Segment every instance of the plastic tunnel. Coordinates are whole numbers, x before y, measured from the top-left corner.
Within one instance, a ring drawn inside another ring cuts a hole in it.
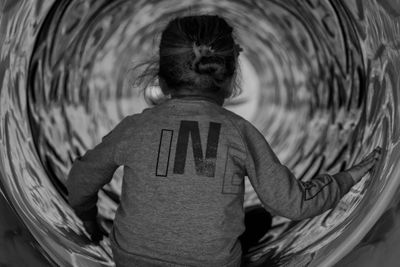
[[[393,252],[400,247],[399,215],[400,135],[400,2],[389,0],[246,0],[188,0],[98,1],[78,0],[65,1],[1,0],[0,5],[0,211],[0,264],[35,266],[114,266],[108,239],[99,245],[92,244],[80,221],[67,204],[64,184],[73,159],[92,147],[126,115],[140,112],[147,105],[141,93],[131,85],[131,70],[135,63],[156,55],[160,32],[172,17],[197,13],[218,14],[225,17],[236,29],[236,37],[244,50],[240,58],[241,66],[242,94],[226,103],[226,107],[247,118],[264,134],[282,162],[291,168],[298,179],[306,180],[321,172],[335,173],[356,163],[377,145],[384,149],[383,158],[373,173],[368,175],[343,198],[338,206],[318,217],[296,222],[275,216],[272,231],[245,255],[251,266],[388,266],[400,257]],[[121,171],[117,171],[112,182],[100,192],[99,208],[103,227],[109,230],[118,201],[121,182]],[[247,207],[256,204],[258,200],[252,188],[247,185],[245,200]]]

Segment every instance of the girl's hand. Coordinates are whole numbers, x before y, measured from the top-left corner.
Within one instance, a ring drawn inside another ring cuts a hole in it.
[[[383,148],[377,147],[361,161],[361,162],[347,170],[348,174],[349,173],[353,179],[355,183],[358,183],[364,175],[374,167],[377,162],[381,159],[382,149]]]
[[[95,220],[86,220],[88,221],[83,221],[83,224],[86,230],[89,234],[91,238],[92,241],[96,244],[98,244],[103,238],[103,233],[97,221]]]

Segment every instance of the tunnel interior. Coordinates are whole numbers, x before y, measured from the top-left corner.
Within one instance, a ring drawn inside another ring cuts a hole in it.
[[[217,14],[226,18],[235,29],[235,38],[244,50],[240,57],[240,75],[242,94],[227,101],[224,106],[252,122],[265,136],[282,162],[290,168],[298,179],[305,181],[320,173],[335,173],[345,169],[357,162],[377,145],[384,148],[384,158],[377,168],[343,198],[337,207],[317,217],[295,222],[275,215],[272,230],[245,256],[253,266],[278,266],[296,262],[297,266],[333,264],[345,255],[347,249],[356,246],[396,196],[400,168],[397,164],[399,133],[398,95],[399,83],[396,72],[400,62],[396,35],[399,31],[395,9],[388,1],[341,1],[337,0],[253,1],[129,1],[125,0],[107,1],[48,1],[41,3],[22,1],[6,1],[2,8],[1,32],[0,91],[0,166],[1,190],[46,254],[59,265],[111,266],[113,262],[108,238],[98,246],[91,243],[80,222],[66,203],[65,181],[73,160],[95,145],[125,116],[140,112],[151,104],[144,98],[156,98],[161,94],[155,85],[152,95],[144,96],[142,91],[131,82],[135,79],[134,66],[144,60],[157,57],[160,33],[172,17],[197,14]],[[116,209],[121,189],[122,169],[115,173],[113,181],[100,192],[99,210],[103,228],[109,232]],[[245,207],[260,203],[250,184],[246,181]]]

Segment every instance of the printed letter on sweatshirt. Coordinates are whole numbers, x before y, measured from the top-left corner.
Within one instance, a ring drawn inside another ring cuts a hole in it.
[[[156,176],[161,176],[166,177],[168,173],[168,168],[170,157],[171,146],[173,134],[173,131],[171,130],[166,129],[162,129],[161,134],[158,152],[156,170]]]
[[[217,153],[218,144],[221,125],[220,123],[210,122],[209,127],[205,159],[203,156],[199,127],[199,123],[196,121],[188,121],[182,120],[180,126],[175,155],[175,159],[173,172],[177,174],[183,174],[185,169],[189,137],[191,137],[194,160],[197,175],[209,177],[214,177],[215,173]]]

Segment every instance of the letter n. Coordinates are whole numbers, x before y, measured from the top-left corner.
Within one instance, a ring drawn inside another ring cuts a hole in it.
[[[200,136],[199,125],[197,121],[181,121],[180,127],[178,135],[177,146],[175,156],[174,168],[173,172],[177,174],[183,174],[185,170],[189,137],[191,137],[194,160],[197,175],[209,177],[214,177],[215,173],[217,153],[221,124],[219,123],[210,122],[207,142],[205,159],[203,156],[202,146]]]

